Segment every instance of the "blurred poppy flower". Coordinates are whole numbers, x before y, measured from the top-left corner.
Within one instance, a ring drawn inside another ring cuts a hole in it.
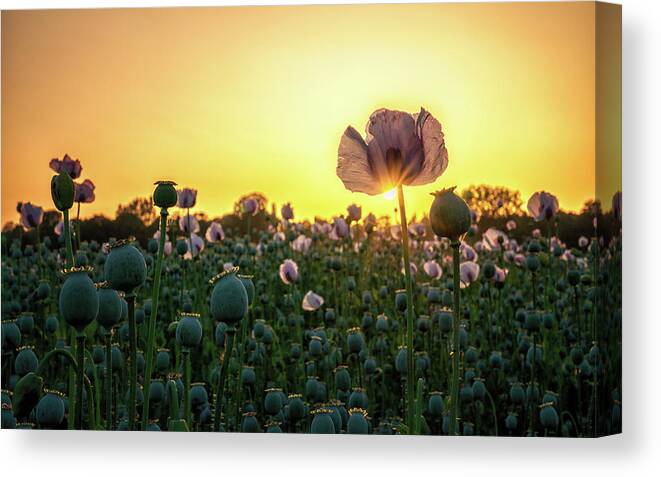
[[[424,263],[423,268],[425,272],[429,277],[433,279],[440,279],[443,273],[442,268],[435,260],[430,260]]]
[[[578,240],[578,244],[580,248],[584,248],[588,246],[589,242],[589,241],[585,236],[581,236]]]
[[[178,198],[177,205],[179,208],[188,209],[192,208],[196,205],[197,190],[189,188],[184,188],[177,191]]]
[[[411,262],[409,263],[410,267],[410,273],[412,276],[417,274],[418,271],[417,266],[414,262]],[[405,272],[404,266],[402,263],[401,273],[404,274]]]
[[[243,200],[242,205],[242,210],[244,214],[255,216],[258,212],[258,203],[256,199],[251,197]]]
[[[349,227],[344,219],[340,217],[336,217],[334,220],[333,227],[329,234],[329,238],[333,240],[339,240],[348,237],[350,233]]]
[[[190,241],[185,241],[187,246],[188,250],[184,255],[184,259],[190,260],[198,255],[204,248],[204,240],[200,237],[194,233],[191,233],[190,237]],[[192,246],[192,254],[191,251],[191,244]]]
[[[426,233],[426,228],[424,224],[425,223],[411,223],[408,228],[409,233],[415,237],[423,237]]]
[[[494,279],[496,282],[503,283],[505,280],[509,272],[508,269],[501,268],[497,266],[495,267],[496,271],[494,275]]]
[[[351,204],[351,205],[347,207],[348,218],[352,221],[359,221],[362,215],[362,208],[359,206],[355,204]]]
[[[20,213],[21,217],[20,222],[23,227],[27,229],[31,228],[35,228],[42,223],[43,215],[43,208],[32,204],[28,202],[20,204]]]
[[[389,231],[391,236],[394,240],[399,241],[401,240],[401,227],[398,225],[393,225],[392,227],[391,225]]]
[[[540,191],[533,194],[528,201],[527,208],[530,215],[536,221],[551,220],[557,213],[559,209],[558,199],[553,195],[544,191]]]
[[[464,242],[462,242],[460,248],[461,253],[463,258],[468,261],[477,261],[478,257],[478,256],[474,248]]]
[[[288,221],[293,219],[294,218],[294,214],[293,209],[290,203],[285,203],[281,208],[281,212],[282,218]]]
[[[179,227],[182,232],[186,234],[196,233],[200,231],[199,223],[196,218],[192,215],[188,215],[180,217],[179,222]]]
[[[506,224],[506,228],[508,231],[512,231],[516,229],[517,227],[517,225],[515,221],[513,220],[508,220]]]
[[[319,295],[309,290],[304,297],[302,303],[302,309],[306,311],[315,311],[321,307],[324,303],[324,299]]]
[[[307,254],[312,244],[312,239],[304,235],[299,235],[291,244],[293,250],[303,254]]]
[[[508,239],[507,235],[503,232],[491,226],[483,235],[483,241],[488,251],[497,251],[501,249],[501,245],[506,245]]]
[[[465,288],[475,281],[476,281],[479,275],[480,266],[476,263],[471,261],[467,261],[460,264],[460,274],[461,288]]]
[[[351,126],[347,127],[341,139],[338,150],[338,160],[336,172],[348,190],[374,195],[384,192],[400,185],[421,185],[434,182],[448,166],[448,156],[441,125],[433,116],[422,108],[419,113],[413,114],[393,110],[379,109],[370,116],[366,129],[366,140]]]
[[[224,231],[221,225],[217,222],[212,222],[206,230],[205,237],[207,241],[213,243],[218,242],[224,240],[225,236]]]
[[[95,185],[91,180],[87,179],[81,184],[75,183],[74,196],[74,201],[80,203],[90,203],[94,202],[95,198],[95,193],[94,195]]]
[[[297,281],[298,281],[299,275],[297,263],[290,259],[286,259],[279,267],[279,274],[280,278],[284,283],[288,285]]]
[[[541,237],[541,233],[540,229],[536,228],[531,233],[532,237],[535,238],[539,238]]]
[[[66,153],[62,159],[62,160],[55,158],[50,161],[49,166],[52,170],[58,173],[62,171],[67,172],[71,179],[76,179],[81,176],[82,168],[81,164],[79,160],[74,160]]]

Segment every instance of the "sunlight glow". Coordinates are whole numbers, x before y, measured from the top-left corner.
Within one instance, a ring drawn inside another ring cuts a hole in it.
[[[383,193],[383,197],[387,200],[393,200],[395,197],[396,192],[396,188],[393,188],[393,189],[386,191],[388,192]]]

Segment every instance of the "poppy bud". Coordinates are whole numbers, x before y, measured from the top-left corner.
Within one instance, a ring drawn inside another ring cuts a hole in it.
[[[14,415],[18,420],[28,416],[40,399],[42,394],[43,378],[33,372],[30,372],[18,380],[14,388],[13,400],[12,401]]]
[[[457,241],[464,234],[468,231],[471,225],[471,216],[469,207],[463,199],[454,193],[454,187],[432,193],[435,197],[430,209],[429,217],[432,229],[437,236],[442,237],[446,237],[453,241]]]
[[[147,268],[145,260],[142,254],[137,248],[130,244],[128,240],[121,240],[109,245],[111,249],[104,266],[105,278],[110,288],[127,293],[131,293],[136,288],[142,285],[146,279]]]
[[[73,268],[65,271],[66,275],[66,279],[60,292],[59,301],[59,307],[60,313],[67,324],[75,329],[80,333],[97,317],[99,306],[99,300],[96,287],[88,275],[92,268],[80,267],[82,268]]]
[[[152,197],[155,205],[161,208],[167,209],[176,206],[178,197],[175,187],[176,183],[171,181],[159,181],[155,183],[156,187]]]
[[[241,321],[248,311],[248,297],[246,289],[242,283],[236,275],[238,268],[237,266],[214,277],[210,282],[215,283],[210,300],[210,308],[213,319],[233,325]]]
[[[176,329],[176,342],[187,348],[191,348],[197,346],[201,342],[202,334],[202,328],[198,316],[194,314],[183,314],[178,323]]]
[[[57,175],[53,176],[51,180],[51,194],[54,205],[58,210],[62,211],[70,209],[74,204],[75,187],[72,179],[66,171],[62,171]]]

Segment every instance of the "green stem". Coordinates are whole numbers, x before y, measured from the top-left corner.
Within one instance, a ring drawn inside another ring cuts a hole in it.
[[[113,374],[112,366],[112,349],[111,338],[112,338],[110,330],[107,329],[105,338],[106,370],[106,389],[105,387],[106,395],[106,430],[112,430],[112,372]]]
[[[145,386],[150,386],[153,363],[153,353],[155,334],[155,327],[157,316],[159,296],[160,282],[165,242],[168,212],[166,208],[162,208],[161,211],[159,232],[160,231],[158,254],[155,268],[152,293],[152,307],[148,322],[148,337],[146,349],[146,360],[144,381]],[[146,395],[143,400],[142,419],[142,431],[146,430],[149,418],[149,387],[146,390]]]
[[[220,427],[221,416],[222,410],[222,402],[224,391],[224,386],[228,367],[231,356],[233,346],[234,338],[236,331],[233,327],[226,330],[226,348],[221,367],[216,396],[216,400],[214,422],[214,431],[219,433]]]
[[[85,343],[86,336],[81,332],[77,336],[76,340],[77,342],[76,351],[78,367],[77,372],[76,395],[75,404],[76,408],[75,413],[75,424],[77,430],[83,430],[82,402],[83,396],[83,391],[85,372],[84,365]],[[88,396],[88,400],[92,400],[92,395]]]
[[[414,386],[415,378],[413,336],[413,320],[414,310],[410,267],[408,235],[405,205],[403,191],[403,187],[400,183],[397,188],[400,213],[400,223],[402,239],[402,247],[406,287],[407,307],[406,311],[407,323],[407,381],[407,425],[412,431],[414,427]]]
[[[184,419],[189,429],[191,424],[190,415],[191,411],[190,400],[190,350],[187,348],[183,348],[182,353],[184,356],[184,393],[183,397],[184,415]]]
[[[239,353],[238,374],[235,386],[235,404],[234,408],[235,424],[238,428],[239,422],[240,407],[242,404],[242,396],[241,375],[243,367],[243,363],[245,354],[247,326],[249,320],[247,315],[242,321],[240,329],[240,333],[237,344]]]
[[[460,372],[459,347],[460,315],[460,256],[459,249],[460,245],[459,241],[454,241],[451,245],[453,252],[453,283],[454,299],[452,340],[452,372],[451,395],[451,416],[449,426],[449,435],[457,435],[457,422],[459,410],[459,376]]]
[[[130,366],[129,371],[129,399],[127,404],[128,408],[128,428],[130,431],[134,430],[136,407],[137,375],[137,339],[135,315],[135,294],[129,292],[125,297],[128,304],[129,338]]]
[[[51,358],[58,356],[64,357],[68,362],[68,364],[72,367],[74,372],[76,372],[78,368],[76,360],[70,352],[64,349],[56,348],[46,353],[40,362],[36,371],[36,374],[42,376],[45,372]]]
[[[69,217],[69,210],[65,209],[63,212],[63,227],[65,239],[66,255],[66,265],[68,269],[74,266],[73,250],[72,247],[70,226]]]

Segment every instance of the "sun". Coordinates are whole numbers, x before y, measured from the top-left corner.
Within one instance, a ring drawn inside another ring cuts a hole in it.
[[[393,200],[395,196],[396,192],[396,188],[394,188],[390,190],[384,193],[383,192],[383,197],[387,200]]]

